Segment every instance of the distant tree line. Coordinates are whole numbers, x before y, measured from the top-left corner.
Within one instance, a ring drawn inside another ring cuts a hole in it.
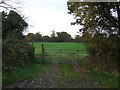
[[[32,33],[28,33],[28,34],[24,36],[26,41],[29,42],[84,42],[83,36],[82,38],[80,35],[76,35],[75,38],[72,38],[71,35],[66,32],[56,32],[53,30],[51,35],[50,36],[46,35],[45,36],[39,33],[39,32],[34,34]]]

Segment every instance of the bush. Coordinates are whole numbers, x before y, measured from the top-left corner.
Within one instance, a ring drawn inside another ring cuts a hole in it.
[[[3,41],[2,54],[3,54],[2,57],[3,55],[2,61],[3,59],[2,64],[3,72],[7,72],[18,68],[33,62],[34,55],[34,51],[35,51],[33,46],[29,45],[30,44],[25,44],[25,42],[18,40],[14,40],[8,39]]]
[[[92,43],[88,45],[88,47],[90,54],[93,58],[91,61],[92,62],[96,65],[96,67],[103,69],[110,72],[115,72],[117,73],[119,56],[118,57],[118,53],[120,53],[120,45],[119,40],[120,38],[119,38],[115,36],[111,38],[112,37],[106,38],[102,36],[97,36],[99,37],[96,37],[92,39]]]

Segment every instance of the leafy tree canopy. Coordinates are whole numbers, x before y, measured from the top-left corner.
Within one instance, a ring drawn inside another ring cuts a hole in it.
[[[13,35],[18,34],[22,35],[22,32],[26,29],[28,25],[24,19],[25,18],[20,16],[22,15],[20,15],[14,11],[10,11],[9,13],[3,11],[2,14],[2,31],[3,35],[2,33],[3,39],[7,36],[11,34],[15,34]]]
[[[119,18],[120,10],[120,6],[118,2],[69,2],[67,3],[69,12],[68,13],[73,15],[74,17],[75,15],[76,22],[70,24],[74,25],[77,24],[83,25],[83,28],[79,30],[81,31],[79,32],[83,32],[83,35],[86,31],[87,32],[94,34],[97,32],[102,33],[113,34],[113,32],[118,34],[119,36],[120,34],[120,24],[119,26],[120,20],[120,16]]]
[[[67,41],[72,39],[70,34],[69,34],[66,32],[57,32],[58,41],[62,42]]]

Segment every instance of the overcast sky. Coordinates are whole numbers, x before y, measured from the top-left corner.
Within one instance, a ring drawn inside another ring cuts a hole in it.
[[[30,25],[32,26],[28,28],[28,32],[24,33],[26,34],[31,32],[32,33],[40,32],[41,34],[46,35],[50,35],[52,30],[55,30],[56,32],[60,32],[64,31],[67,32],[73,36],[71,37],[73,37],[79,33],[77,33],[81,27],[80,25],[71,26],[71,22],[75,21],[75,19],[73,19],[73,16],[68,14],[67,11],[68,13],[67,6],[67,0],[24,0],[24,4],[23,13],[25,16],[26,17],[28,17],[29,26]]]
[[[73,37],[79,33],[77,33],[81,27],[80,25],[71,26],[71,24],[70,23],[75,21],[74,17],[73,16],[68,14],[67,11],[68,13],[67,6],[67,0],[20,0],[23,1],[24,5],[21,11],[24,16],[27,17],[28,22],[29,26],[28,31],[25,33],[23,34],[31,33],[35,33],[39,32],[43,35],[48,35],[50,36],[52,30],[55,30],[56,32],[60,32],[64,31],[69,33]],[[1,11],[2,11],[1,7],[0,10]]]

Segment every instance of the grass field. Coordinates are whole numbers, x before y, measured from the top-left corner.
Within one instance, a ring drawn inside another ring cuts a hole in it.
[[[40,43],[38,42],[38,43],[34,43],[33,45],[34,45],[35,48],[35,53],[36,55],[39,54],[40,55],[41,54],[41,50],[42,48],[41,48],[42,44],[44,44],[44,47],[46,52],[49,52],[49,54],[51,54],[58,51],[57,49],[59,49],[60,50],[61,49],[61,50],[64,50],[64,53],[68,54],[66,53],[75,52],[75,51],[72,51],[72,50],[87,50],[85,46],[83,43],[62,43],[60,42],[60,43],[58,42],[53,43],[53,42],[40,42]],[[87,51],[82,51],[85,54],[89,53]],[[69,51],[67,51],[68,49]],[[65,50],[66,50],[66,51]],[[70,50],[71,50],[71,51]]]
[[[57,62],[66,63],[71,63],[72,60],[77,59],[83,58],[88,55],[89,55],[89,54],[84,44],[82,43],[66,43],[52,42],[37,42],[39,43],[34,43],[33,45],[35,48],[35,55],[39,55],[38,56],[42,54],[42,44],[44,44],[45,54],[45,55],[49,57],[45,58],[45,61],[48,62],[52,62],[51,58],[55,57],[56,59],[57,57]],[[83,50],[81,51],[76,51],[78,50]]]

